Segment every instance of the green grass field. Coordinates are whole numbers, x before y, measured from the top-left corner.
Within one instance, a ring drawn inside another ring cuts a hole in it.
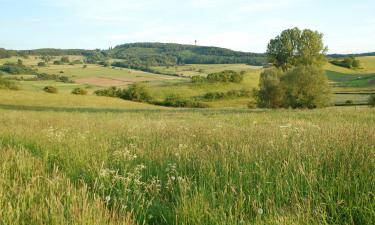
[[[345,107],[314,110],[172,109],[125,101],[113,98],[40,93],[27,91],[2,91],[0,93],[0,147],[2,154],[0,161],[0,212],[1,224],[193,224],[201,225],[226,224],[310,224],[352,224],[371,225],[375,219],[375,203],[374,199],[375,181],[375,109],[364,107]]]

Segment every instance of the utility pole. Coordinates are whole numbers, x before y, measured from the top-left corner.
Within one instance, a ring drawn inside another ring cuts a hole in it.
[[[195,40],[195,46],[197,46],[197,40]]]

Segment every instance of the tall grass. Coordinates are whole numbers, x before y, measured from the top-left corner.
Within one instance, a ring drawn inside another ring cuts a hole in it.
[[[31,111],[0,109],[0,146],[2,154],[0,161],[1,168],[0,201],[3,224],[25,224],[29,221],[35,224],[78,224],[131,223],[131,219],[138,224],[372,224],[375,219],[375,203],[374,199],[375,177],[375,110],[367,108],[330,108],[311,111],[271,111],[261,112],[218,110],[174,111],[144,111],[136,113]],[[11,189],[15,194],[7,195]],[[35,213],[34,204],[39,209]]]

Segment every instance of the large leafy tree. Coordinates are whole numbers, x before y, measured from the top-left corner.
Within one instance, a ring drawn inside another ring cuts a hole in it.
[[[327,106],[330,102],[330,89],[327,78],[325,74],[323,69],[318,66],[314,65],[304,66],[305,65],[300,65],[287,72],[282,76],[280,81],[282,88],[284,91],[284,107],[301,108],[317,108]]]
[[[268,45],[267,52],[267,57],[270,63],[272,63],[275,67],[280,68],[285,71],[295,66],[302,65],[322,65],[325,61],[325,54],[327,50],[323,43],[323,34],[316,31],[308,30],[310,29],[301,30],[297,28],[289,29],[284,31],[278,36],[270,41]]]
[[[325,106],[329,104],[329,98],[330,88],[322,66],[326,60],[325,53],[327,49],[323,44],[322,37],[324,36],[319,32],[306,29],[302,31],[297,28],[293,28],[284,31],[268,44],[267,57],[274,67],[266,70],[260,75],[259,90],[255,91],[255,96],[257,100],[258,106],[269,108],[285,107],[300,108],[315,108]]]
[[[272,68],[273,69],[268,69],[264,71],[260,74],[259,85],[259,90],[254,93],[258,103],[258,106],[262,108],[278,108],[283,106],[284,102],[284,90],[283,90],[281,85],[280,84],[280,79],[283,74],[281,70],[280,69]]]

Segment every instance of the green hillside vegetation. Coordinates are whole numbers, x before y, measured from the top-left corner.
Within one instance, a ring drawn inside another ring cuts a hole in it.
[[[335,65],[351,69],[359,69],[361,67],[360,60],[357,59],[353,57],[348,57],[341,60],[336,59],[329,62]]]
[[[153,43],[135,43],[133,44],[126,44],[117,46],[109,51],[109,55],[113,58],[125,59],[128,64],[151,66],[171,66],[179,64],[225,64],[242,63],[254,65],[261,65],[265,63],[265,58],[263,54],[249,53],[240,52],[222,48],[175,44]]]

